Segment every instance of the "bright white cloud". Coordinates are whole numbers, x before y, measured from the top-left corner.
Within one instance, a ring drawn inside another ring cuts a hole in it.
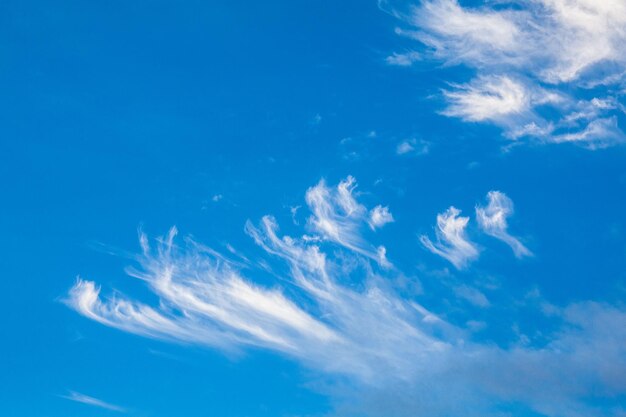
[[[507,136],[515,139],[521,136],[532,134],[539,134],[540,129],[549,129],[548,134],[552,131],[549,123],[539,117],[534,110],[535,106],[551,103],[559,103],[564,99],[555,93],[551,93],[540,88],[529,86],[522,82],[506,76],[495,76],[480,77],[465,85],[453,85],[453,89],[444,91],[444,95],[448,102],[448,107],[441,113],[448,116],[458,117],[466,121],[475,122],[491,121],[507,129]],[[536,131],[520,130],[519,125],[531,125],[536,126]]]
[[[147,283],[160,300],[158,309],[120,297],[102,300],[93,282],[79,280],[70,291],[67,304],[85,316],[108,326],[149,337],[203,345],[229,351],[246,346],[258,346],[289,355],[316,369],[350,375],[375,385],[392,375],[396,378],[412,378],[417,370],[412,363],[428,352],[449,350],[449,343],[431,335],[435,327],[452,327],[446,324],[418,323],[430,313],[423,307],[402,300],[394,296],[377,283],[381,278],[367,272],[367,287],[361,292],[339,284],[341,269],[331,264],[317,246],[302,239],[277,236],[277,225],[271,217],[264,217],[259,227],[247,223],[246,230],[263,249],[288,263],[290,287],[299,291],[299,297],[307,298],[315,316],[286,297],[282,289],[263,288],[242,277],[229,262],[192,241],[183,249],[174,245],[172,232],[167,239],[160,239],[154,251],[147,248],[139,259],[141,269],[131,273]]]
[[[596,88],[598,96],[590,102],[614,102],[622,95],[626,63],[626,4],[621,0],[534,0],[507,3],[491,2],[475,7],[463,6],[456,0],[422,0],[406,14],[395,13],[411,26],[411,30],[398,30],[399,34],[414,38],[424,46],[421,56],[429,56],[450,65],[462,64],[475,70],[477,77],[468,83],[454,86],[443,94],[449,103],[443,114],[468,121],[491,122],[503,128],[507,137],[513,139],[525,137],[548,143],[573,142],[592,149],[624,142],[626,138],[615,124],[615,130],[598,129],[597,125],[622,113],[622,106],[600,106],[589,112],[589,103],[579,99],[587,88]],[[554,117],[541,116],[543,108],[549,108]]]
[[[626,312],[622,309],[592,302],[584,302],[557,309],[552,317],[560,325],[560,329],[550,335],[548,342],[536,347],[513,346],[508,349],[470,344],[437,359],[433,357],[430,366],[422,369],[422,377],[410,382],[391,383],[384,388],[357,388],[344,397],[342,404],[350,403],[339,410],[339,414],[385,417],[390,415],[403,417],[430,416],[500,417],[504,415],[539,415],[553,417],[621,417],[626,411],[623,404],[626,382],[622,376],[626,368],[623,341],[626,336]],[[590,392],[595,400],[587,401]],[[508,406],[516,404],[513,413]],[[443,366],[441,360],[449,361]]]
[[[307,190],[305,200],[312,213],[308,220],[308,224],[314,232],[318,233],[325,239],[339,244],[345,247],[377,261],[382,265],[389,266],[388,260],[384,257],[386,250],[382,247],[374,247],[364,240],[359,232],[360,227],[368,221],[368,212],[366,207],[357,202],[353,194],[356,184],[355,178],[349,176],[334,188],[329,188],[323,180]]]
[[[528,112],[531,106],[531,96],[523,85],[505,76],[500,77],[492,77],[475,80],[472,84],[461,86],[454,90],[444,93],[450,104],[443,114],[458,117],[468,121],[497,120],[512,114],[517,115]]]
[[[500,416],[505,405],[513,403],[549,417],[612,416],[602,410],[615,410],[614,417],[623,411],[618,403],[626,391],[626,350],[622,341],[626,338],[626,313],[623,309],[589,302],[569,306],[542,308],[556,331],[542,334],[537,341],[532,334],[522,334],[525,344],[472,341],[472,333],[477,327],[476,310],[495,307],[491,299],[470,282],[451,286],[445,309],[437,314],[418,302],[414,295],[400,295],[391,284],[407,276],[393,268],[381,268],[362,253],[361,246],[345,245],[342,232],[356,233],[354,228],[317,228],[314,223],[327,217],[336,223],[334,211],[340,207],[341,220],[349,213],[359,213],[364,222],[369,212],[353,199],[353,181],[347,180],[334,189],[313,187],[319,194],[311,205],[313,231],[324,235],[330,230],[341,230],[321,246],[319,237],[308,235],[300,237],[280,236],[276,219],[265,215],[258,225],[248,222],[245,229],[265,254],[261,262],[246,262],[245,269],[229,258],[188,238],[175,243],[176,229],[153,242],[140,233],[141,254],[136,258],[138,266],[127,271],[146,284],[158,300],[150,305],[123,295],[103,296],[94,282],[79,279],[69,292],[66,303],[82,315],[107,326],[151,338],[193,344],[231,352],[253,346],[285,355],[332,381],[330,392],[340,403],[336,410],[340,414],[384,417],[425,415],[439,417],[454,415],[490,417]],[[479,254],[464,233],[469,219],[453,208],[438,216],[437,242],[429,246],[460,266]],[[264,286],[243,275],[242,270],[252,276],[260,273],[278,278]],[[94,405],[111,405],[81,394],[72,394],[70,399]],[[584,397],[589,391],[609,407],[597,408]],[[446,317],[452,302],[456,323],[473,323],[467,330]],[[480,327],[490,326],[489,317],[481,318]],[[323,249],[334,244],[341,246],[342,251]],[[359,244],[374,248],[360,236]],[[485,209],[488,218],[500,216]]]
[[[127,412],[124,408],[118,406],[87,395],[83,394],[73,391],[69,391],[68,395],[61,395],[61,397],[72,401],[81,403],[105,409],[118,412]]]
[[[394,221],[393,215],[386,206],[377,205],[377,206],[370,210],[368,223],[372,229],[381,228],[386,224],[390,223]]]
[[[148,306],[121,298],[115,298],[103,303],[93,282],[79,280],[71,290],[68,303],[86,316],[107,325],[131,332],[156,338],[181,340],[229,350],[242,345],[263,346],[286,352],[292,351],[296,345],[321,343],[337,337],[331,329],[309,315],[283,296],[279,291],[261,288],[242,278],[233,268],[232,264],[197,245],[190,243],[189,252],[178,255],[173,244],[174,229],[157,249],[153,256],[147,249],[141,258],[142,272],[132,272],[135,276],[145,281],[169,308],[156,310]]]
[[[436,241],[432,242],[428,236],[424,235],[420,236],[420,240],[425,247],[433,253],[446,259],[454,265],[458,269],[463,269],[472,261],[478,258],[479,251],[476,245],[467,238],[466,229],[470,217],[460,217],[460,211],[454,207],[450,207],[446,212],[437,215],[436,236]]]
[[[626,38],[626,6],[622,0],[609,0],[600,2],[593,0],[536,0],[519,2],[517,7],[495,7],[488,5],[481,7],[463,7],[455,0],[426,0],[412,11],[410,22],[419,30],[410,34],[432,48],[440,58],[452,62],[459,62],[478,68],[501,67],[507,69],[517,69],[534,75],[542,81],[555,84],[580,79],[584,72],[601,63],[610,62],[624,64],[626,57],[623,42]]]
[[[454,0],[440,0],[438,1],[424,1],[421,7],[415,7],[409,19],[411,23],[422,31],[413,32],[409,34],[432,48],[439,57],[453,62],[474,63],[488,63],[494,60],[503,59],[512,51],[517,50],[520,46],[520,37],[521,31],[514,20],[502,13],[486,10],[473,10],[462,7]]]
[[[512,200],[502,192],[496,191],[491,191],[487,193],[488,206],[476,206],[476,218],[479,225],[484,232],[489,235],[501,240],[511,247],[516,257],[532,256],[532,252],[528,249],[516,238],[508,233],[508,226],[507,219],[514,213],[514,208]]]

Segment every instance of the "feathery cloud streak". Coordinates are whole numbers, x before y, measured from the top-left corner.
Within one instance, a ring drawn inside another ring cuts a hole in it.
[[[488,205],[484,207],[480,206],[476,206],[476,218],[480,227],[485,233],[502,241],[511,247],[516,257],[520,258],[526,256],[531,256],[532,252],[528,249],[516,238],[508,233],[508,227],[507,218],[513,214],[513,203],[511,199],[503,193],[498,191],[490,191],[487,195]]]
[[[467,225],[469,221],[469,217],[460,217],[460,210],[454,207],[450,207],[446,212],[437,215],[437,223],[435,231],[437,240],[433,243],[427,235],[420,236],[420,240],[425,247],[432,252],[448,260],[458,269],[463,269],[473,260],[477,259],[479,255],[479,250],[476,245],[467,238],[466,231]]]
[[[111,327],[152,338],[195,344],[231,352],[255,346],[286,355],[331,379],[336,375],[348,376],[350,388],[332,393],[338,398],[348,394],[353,414],[377,416],[427,415],[441,417],[464,411],[467,416],[497,416],[506,405],[515,402],[549,416],[611,415],[606,409],[620,413],[619,401],[626,394],[624,338],[626,330],[626,313],[618,308],[589,302],[564,307],[543,308],[558,330],[543,340],[499,346],[491,342],[474,342],[470,328],[454,323],[422,306],[415,298],[400,295],[390,283],[402,273],[394,268],[383,268],[362,247],[374,247],[358,231],[351,221],[344,223],[347,213],[358,213],[366,231],[368,210],[354,199],[350,187],[329,190],[323,199],[341,208],[341,233],[327,236],[328,228],[314,226],[322,218],[334,219],[334,209],[319,211],[320,199],[308,200],[312,212],[311,229],[345,251],[339,255],[324,251],[320,238],[280,236],[276,220],[265,215],[258,225],[248,222],[245,230],[267,255],[262,269],[249,262],[246,269],[222,255],[187,238],[181,247],[175,241],[176,229],[152,246],[145,234],[140,235],[142,252],[137,258],[139,266],[128,273],[144,281],[159,299],[157,308],[123,296],[101,298],[99,288],[92,281],[78,280],[68,295],[67,304],[86,317]],[[490,308],[490,302],[468,286],[452,289],[481,309]],[[262,286],[242,274],[243,269],[251,275],[270,272],[282,279],[271,286]],[[584,396],[592,390],[612,407],[598,408]],[[462,232],[468,220],[458,219],[458,211],[449,211],[448,220]],[[359,276],[358,285],[346,282],[346,275]],[[345,246],[345,231],[351,232],[352,244]],[[393,404],[392,411],[370,402]],[[472,308],[464,313],[466,321],[472,319]],[[352,258],[351,270],[346,271],[346,258]],[[285,268],[269,267],[274,260]]]
[[[464,85],[452,84],[450,89],[443,93],[449,105],[442,114],[474,122],[490,122],[502,127],[506,137],[513,140],[522,138],[551,143],[572,142],[593,149],[624,142],[626,137],[617,126],[617,120],[624,114],[621,100],[626,69],[626,3],[620,0],[597,1],[593,0],[536,0],[488,3],[478,7],[463,6],[456,0],[424,0],[404,13],[392,12],[409,25],[411,29],[398,29],[397,33],[416,39],[423,47],[420,57],[428,57],[453,65],[464,65],[475,70],[478,76]],[[411,60],[387,59],[390,64],[411,65]],[[555,111],[558,116],[547,116]]]
[[[305,199],[312,213],[307,222],[313,231],[319,233],[322,238],[334,242],[376,261],[382,266],[389,266],[386,256],[386,250],[384,246],[373,247],[363,239],[358,231],[360,226],[365,222],[369,222],[374,227],[379,227],[391,221],[391,213],[381,207],[375,208],[368,221],[368,213],[366,208],[357,202],[353,195],[356,184],[355,179],[350,176],[340,182],[336,188],[329,188],[322,179],[316,186],[307,189]]]
[[[118,406],[84,394],[77,392],[73,391],[69,391],[68,395],[62,395],[61,397],[72,401],[81,403],[105,409],[122,413],[127,411],[123,408]]]

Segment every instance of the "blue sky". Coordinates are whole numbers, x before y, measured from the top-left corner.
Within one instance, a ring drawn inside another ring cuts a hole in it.
[[[68,2],[4,1],[0,6],[0,43],[2,223],[1,291],[0,406],[5,416],[358,416],[389,417],[420,416],[626,416],[626,221],[625,115],[626,5],[624,1],[563,0],[491,1],[417,0],[413,2],[364,1],[186,2]]]

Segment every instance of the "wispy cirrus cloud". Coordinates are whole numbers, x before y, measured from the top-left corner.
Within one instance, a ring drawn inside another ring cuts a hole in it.
[[[394,222],[393,216],[388,207],[380,205],[378,205],[369,211],[369,218],[368,222],[371,228],[374,229],[380,228],[389,223]]]
[[[152,338],[199,345],[233,353],[254,346],[285,355],[326,377],[339,415],[392,416],[501,416],[510,404],[548,416],[617,416],[624,411],[619,402],[626,396],[626,352],[622,343],[626,334],[626,312],[616,307],[587,301],[563,307],[542,305],[537,307],[556,330],[536,336],[528,335],[521,344],[513,340],[503,344],[472,339],[475,326],[461,324],[475,322],[475,308],[494,309],[493,302],[469,282],[450,288],[450,294],[468,302],[468,309],[454,313],[463,317],[451,321],[444,310],[436,313],[419,302],[419,296],[402,294],[392,284],[398,276],[407,277],[395,268],[384,268],[362,247],[376,247],[359,234],[359,245],[349,244],[313,223],[327,218],[336,221],[330,209],[319,210],[320,199],[341,208],[341,220],[349,213],[358,213],[367,231],[367,212],[352,193],[354,180],[348,180],[314,199],[306,198],[313,217],[306,236],[281,236],[276,219],[265,215],[258,224],[247,222],[245,230],[263,252],[263,267],[249,262],[245,270],[235,261],[188,238],[177,244],[175,228],[167,236],[151,241],[143,232],[140,236],[141,252],[137,257],[137,266],[127,271],[144,282],[159,299],[155,306],[121,295],[103,297],[94,282],[79,279],[68,294],[66,303],[85,317],[114,328]],[[459,210],[449,210],[442,218],[442,228],[456,244],[467,224],[466,218],[459,218]],[[278,278],[265,286],[249,277],[267,271]],[[360,234],[361,229],[341,223],[340,233]],[[589,400],[585,393],[593,391],[602,404]]]
[[[427,235],[420,236],[420,241],[429,251],[446,259],[452,263],[458,269],[463,269],[472,261],[478,258],[480,252],[477,246],[467,238],[466,229],[470,218],[460,216],[461,211],[454,207],[451,207],[443,213],[437,214],[437,222],[435,230],[437,240],[433,242]]]
[[[559,103],[564,99],[557,94],[549,92],[543,89],[529,86],[525,83],[505,75],[500,76],[492,75],[477,78],[465,85],[453,85],[453,90],[444,91],[444,96],[448,103],[448,107],[441,113],[447,116],[458,117],[466,121],[475,122],[492,122],[508,129],[507,136],[515,138],[531,132],[527,131],[532,126],[545,125],[541,119],[534,110],[536,106],[551,103]],[[553,126],[545,126],[543,128],[552,131]]]
[[[448,65],[463,65],[474,70],[478,76],[464,84],[453,84],[443,93],[449,105],[442,113],[468,121],[493,123],[503,128],[506,137],[515,140],[524,138],[547,143],[576,143],[591,149],[605,147],[625,142],[626,136],[617,126],[617,119],[623,116],[622,101],[626,68],[626,5],[623,1],[567,0],[541,0],[485,3],[479,6],[464,6],[456,0],[422,0],[404,12],[393,9],[386,1],[381,5],[406,22],[407,27],[396,31],[400,34],[414,39],[422,45],[421,57],[441,61]],[[619,105],[593,107],[602,102],[612,102]]]
[[[457,86],[456,90],[443,92],[449,103],[448,107],[442,114],[458,117],[468,121],[483,121],[488,120],[504,122],[504,119],[513,115],[520,115],[528,112],[531,107],[531,98],[523,85],[505,76],[476,79],[472,84]]]
[[[516,257],[521,258],[527,256],[531,256],[532,252],[521,243],[519,239],[509,234],[507,219],[514,213],[514,206],[512,200],[502,192],[496,191],[490,191],[487,195],[488,204],[485,206],[476,206],[476,218],[479,225],[483,232],[504,242],[511,247]]]
[[[127,410],[121,407],[104,401],[81,393],[74,391],[69,391],[68,395],[61,395],[60,397],[67,399],[71,401],[77,402],[101,408],[117,412],[123,413]]]
[[[373,220],[378,221],[377,228],[389,222],[391,214],[387,208],[384,212],[382,208],[368,217],[368,212],[365,206],[357,202],[353,194],[356,184],[355,178],[349,176],[335,187],[330,189],[322,179],[316,186],[307,189],[305,199],[312,213],[308,220],[308,224],[312,230],[320,234],[322,238],[339,244],[377,261],[382,265],[389,265],[385,255],[386,251],[384,246],[373,247],[360,236],[359,229],[362,224],[369,221],[371,226]]]
[[[152,250],[143,234],[140,238],[144,252],[138,258],[141,268],[129,272],[148,284],[161,301],[158,309],[126,298],[116,297],[102,301],[95,283],[79,279],[70,292],[66,303],[88,318],[118,329],[154,338],[192,343],[234,352],[246,346],[258,346],[289,355],[316,369],[349,375],[374,384],[390,369],[396,378],[410,378],[415,371],[409,364],[415,358],[410,354],[418,345],[420,353],[447,349],[449,344],[430,335],[433,327],[453,328],[447,324],[426,319],[433,316],[425,308],[393,297],[386,291],[383,279],[373,272],[366,272],[366,287],[361,293],[341,284],[343,270],[309,239],[278,236],[278,226],[272,217],[266,215],[257,226],[248,221],[246,231],[267,253],[283,261],[288,265],[290,288],[309,301],[316,312],[315,315],[289,299],[280,288],[264,288],[243,277],[232,264],[189,239],[183,249],[174,244],[175,229]],[[351,253],[361,259],[371,259],[357,247]],[[412,326],[410,322],[424,320],[424,327]],[[371,333],[371,327],[380,330]]]
[[[466,232],[471,218],[460,216],[461,211],[452,206],[448,210],[437,215],[437,223],[435,229],[436,238],[434,242],[426,235],[420,236],[420,240],[424,247],[433,253],[444,258],[450,262],[458,269],[465,269],[473,261],[479,258],[480,252],[479,246],[470,240]],[[476,207],[476,219],[479,227],[482,232],[503,241],[511,247],[516,257],[520,258],[528,256],[532,256],[532,252],[521,243],[519,239],[509,234],[507,219],[513,215],[514,207],[512,200],[505,194],[499,191],[489,191],[487,195],[488,205]]]

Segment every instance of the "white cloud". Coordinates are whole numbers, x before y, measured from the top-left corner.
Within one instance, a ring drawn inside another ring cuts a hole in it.
[[[516,238],[508,233],[508,225],[507,220],[514,212],[514,208],[512,200],[502,192],[496,191],[490,191],[487,195],[488,204],[484,207],[480,206],[476,206],[476,218],[479,225],[484,232],[489,235],[501,240],[511,247],[516,257],[520,258],[526,256],[531,256],[532,252],[528,249]]]
[[[483,121],[487,120],[496,121],[500,120],[511,115],[520,115],[526,113],[530,110],[532,100],[531,95],[524,85],[505,76],[492,76],[476,79],[471,84],[459,86],[454,90],[443,92],[449,103],[448,107],[442,114],[458,117],[468,121]]]
[[[386,224],[390,223],[394,221],[393,215],[386,206],[377,205],[377,206],[370,210],[368,223],[372,229],[381,228]]]
[[[324,238],[339,244],[345,247],[377,261],[382,265],[389,265],[386,258],[380,256],[385,254],[384,248],[376,247],[364,241],[359,232],[360,226],[368,221],[368,213],[366,207],[356,201],[352,193],[356,187],[356,182],[354,178],[349,176],[334,188],[329,188],[323,180],[307,190],[305,200],[312,213],[309,218],[308,223],[312,230],[319,234]]]
[[[146,284],[158,300],[151,305],[124,295],[103,296],[94,282],[79,279],[68,294],[66,303],[85,317],[110,327],[151,338],[193,344],[233,353],[253,346],[282,354],[311,369],[330,383],[326,391],[338,401],[337,414],[387,417],[424,415],[441,417],[453,415],[499,417],[510,403],[536,413],[552,417],[619,416],[620,402],[626,392],[626,350],[622,341],[626,338],[626,312],[619,308],[590,302],[538,310],[556,331],[546,331],[538,339],[530,333],[517,335],[528,343],[473,341],[472,331],[492,325],[491,316],[476,318],[476,308],[495,308],[494,302],[469,282],[451,287],[448,296],[468,301],[450,310],[450,298],[437,313],[418,302],[417,296],[396,293],[393,283],[407,276],[394,268],[381,268],[362,253],[362,246],[373,248],[360,236],[359,246],[345,245],[345,238],[327,239],[321,247],[319,235],[296,237],[280,236],[275,219],[265,215],[257,226],[248,221],[246,231],[266,254],[258,264],[248,262],[245,270],[251,276],[270,273],[277,280],[262,285],[243,275],[241,268],[227,257],[188,238],[175,243],[176,229],[153,242],[140,233],[141,254],[136,258],[138,265],[128,272]],[[477,249],[464,235],[468,220],[453,208],[438,216],[437,243],[429,245],[460,265],[479,255]],[[354,181],[349,179],[335,188],[313,187],[319,195],[310,206],[315,221],[358,213],[364,223],[369,212],[353,198]],[[72,394],[70,399],[100,406],[110,404],[79,394]],[[336,236],[357,230],[342,223]],[[468,331],[453,324],[458,323],[473,323]],[[313,227],[313,231],[324,235],[328,229]],[[589,391],[599,403],[587,400]],[[342,251],[333,250],[332,244],[340,245]],[[495,323],[510,318],[495,317]]]
[[[488,63],[497,59],[503,59],[508,52],[517,50],[520,46],[519,40],[521,32],[516,23],[505,14],[486,10],[474,10],[463,8],[455,0],[442,0],[438,1],[424,1],[421,8],[415,7],[409,21],[422,31],[412,32],[411,35],[432,48],[439,57],[453,62],[476,63]]]
[[[468,239],[465,230],[469,221],[469,217],[459,217],[461,211],[451,206],[446,212],[437,215],[436,236],[436,242],[433,243],[427,235],[421,235],[420,240],[425,247],[433,253],[446,259],[454,265],[458,269],[462,269],[466,267],[468,263],[478,258],[479,251],[476,245]]]
[[[537,0],[519,3],[519,7],[463,7],[455,0],[428,0],[413,9],[410,21],[419,31],[410,34],[433,49],[438,57],[453,63],[459,62],[478,68],[502,67],[508,69],[514,69],[532,74],[542,81],[555,84],[575,80],[583,76],[585,71],[602,62],[616,62],[624,65],[625,58],[623,41],[626,37],[623,27],[626,22],[626,5],[620,0],[598,2],[594,0]]]
[[[413,29],[396,31],[420,42],[424,48],[420,56],[443,61],[448,65],[464,65],[477,72],[477,78],[443,93],[449,104],[442,114],[468,121],[493,123],[503,128],[507,138],[516,139],[524,137],[546,143],[572,142],[595,149],[595,142],[601,141],[606,146],[624,142],[624,135],[612,134],[610,140],[602,140],[592,125],[597,120],[606,120],[622,112],[621,106],[601,106],[588,113],[588,105],[576,98],[587,95],[584,90],[594,87],[597,91],[596,102],[614,101],[621,92],[626,71],[626,4],[621,0],[536,0],[510,3],[490,2],[478,7],[463,6],[456,0],[424,0],[405,14],[394,12]],[[537,110],[546,106],[551,108],[552,116],[540,116]],[[571,115],[586,113],[585,117],[575,118]]]
[[[81,403],[105,409],[118,412],[127,412],[124,408],[114,405],[93,397],[73,391],[69,391],[68,395],[61,395],[61,397],[72,401]]]
[[[563,133],[553,136],[552,140],[557,143],[571,142],[576,143],[581,143],[586,147],[591,149],[604,148],[623,142],[626,138],[624,134],[619,128],[617,124],[617,120],[615,116],[612,117],[592,120],[584,129],[573,133]]]
[[[142,270],[131,273],[148,283],[150,287],[161,299],[162,306],[157,310],[143,304],[116,297],[104,302],[100,299],[99,292],[93,282],[80,280],[73,287],[67,302],[81,314],[108,326],[154,338],[179,340],[233,351],[242,345],[261,346],[288,353],[296,350],[298,346],[322,344],[339,339],[335,332],[287,299],[277,290],[261,288],[242,278],[232,265],[196,244],[190,242],[187,253],[177,253],[172,239],[164,239],[154,254],[146,251],[141,258]]]
[[[174,245],[173,232],[166,239],[159,239],[154,250],[145,251],[139,259],[142,268],[131,273],[147,283],[160,300],[158,309],[120,297],[102,300],[93,282],[79,280],[70,291],[67,304],[85,316],[108,326],[149,337],[203,345],[228,351],[247,346],[259,346],[294,357],[314,368],[328,372],[346,374],[375,385],[392,375],[396,378],[410,378],[416,370],[413,364],[416,352],[445,351],[449,344],[432,336],[433,324],[415,325],[429,313],[423,307],[417,308],[394,296],[377,283],[381,278],[367,272],[365,289],[361,292],[339,284],[341,269],[331,264],[317,246],[300,239],[277,236],[277,224],[271,217],[265,217],[258,228],[248,222],[246,229],[260,246],[289,265],[291,286],[312,303],[308,306],[316,312],[315,316],[286,297],[283,290],[263,288],[243,277],[226,261],[191,240],[184,249]]]

